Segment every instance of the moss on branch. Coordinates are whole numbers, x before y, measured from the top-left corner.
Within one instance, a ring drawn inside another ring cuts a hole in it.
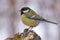
[[[15,36],[4,39],[6,40],[41,40],[41,38],[42,37],[38,36],[38,34],[37,34],[33,31],[29,30],[29,32],[26,28],[23,33],[17,33],[13,35]]]

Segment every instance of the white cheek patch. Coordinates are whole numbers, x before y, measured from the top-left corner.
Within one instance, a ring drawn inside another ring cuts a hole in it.
[[[29,9],[22,12],[24,12],[25,13],[29,11]]]

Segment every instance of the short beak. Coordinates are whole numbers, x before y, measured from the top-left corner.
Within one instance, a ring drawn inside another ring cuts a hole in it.
[[[21,10],[18,11],[21,12]]]
[[[20,16],[21,13],[21,10],[18,10]]]

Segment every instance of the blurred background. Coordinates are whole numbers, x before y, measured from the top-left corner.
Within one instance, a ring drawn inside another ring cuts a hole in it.
[[[29,6],[27,7],[29,7],[35,11],[36,11],[36,13],[40,15],[46,19],[50,21],[52,21],[58,23],[58,25],[53,24],[44,22],[39,24],[37,27],[33,28],[34,31],[40,36],[41,36],[42,40],[60,40],[60,26],[59,28],[60,24],[60,0],[0,0],[0,40],[3,40],[7,38],[8,37],[12,36],[16,33],[21,32],[23,32],[24,29],[28,27],[24,27],[27,25],[24,25],[21,21],[20,16],[20,12],[17,10],[19,10],[23,7]]]

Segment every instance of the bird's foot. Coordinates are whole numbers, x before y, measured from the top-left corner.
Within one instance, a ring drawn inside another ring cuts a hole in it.
[[[29,28],[25,28],[27,29],[24,29],[24,36],[26,36],[28,34],[29,30]]]
[[[27,28],[23,30],[25,31],[23,32],[28,32],[29,30],[29,28]]]
[[[33,32],[32,28],[27,28],[25,29],[24,30],[24,36],[26,37],[29,32]]]
[[[31,26],[30,28],[29,26],[29,28],[28,32],[33,31]]]
[[[32,28],[33,27],[29,27],[29,28],[24,29],[24,33],[29,33],[27,32],[33,31]]]

